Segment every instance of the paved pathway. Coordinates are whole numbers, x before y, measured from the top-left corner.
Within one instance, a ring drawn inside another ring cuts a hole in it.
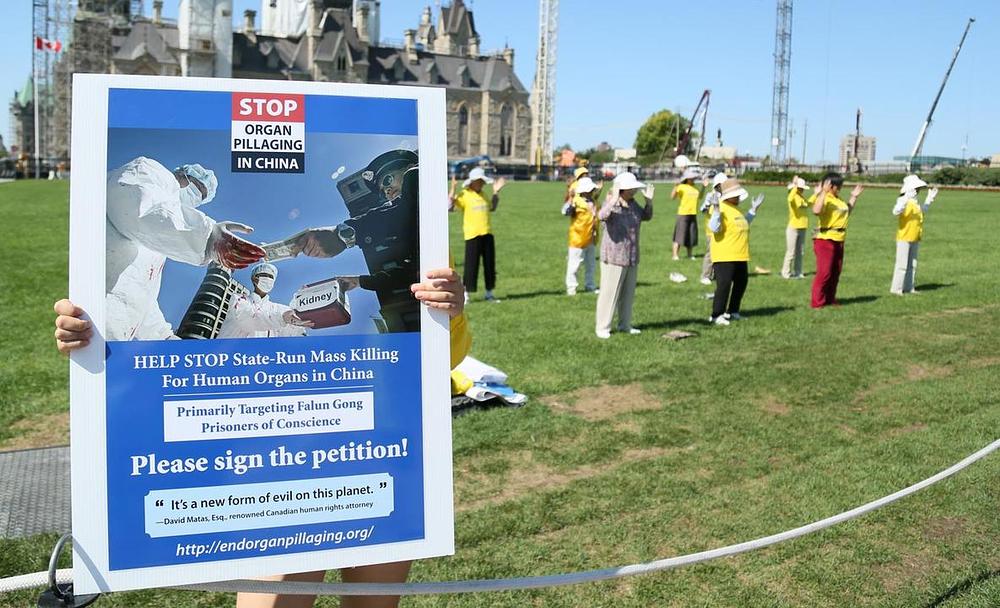
[[[63,534],[71,530],[70,492],[70,455],[68,446],[5,452],[0,452],[0,538],[16,538],[51,532]]]

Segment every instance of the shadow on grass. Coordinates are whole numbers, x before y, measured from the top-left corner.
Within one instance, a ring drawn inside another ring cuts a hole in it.
[[[642,330],[667,330],[679,328],[689,328],[692,326],[707,326],[707,315],[703,318],[673,319],[665,321],[655,321],[633,325],[636,328]]]
[[[947,288],[952,287],[956,284],[952,283],[945,284],[937,283],[931,283],[919,285],[917,291],[933,291]]]
[[[545,296],[558,295],[565,295],[565,290],[542,290],[540,291],[531,292],[497,295],[502,300],[511,300],[528,299]]]
[[[927,604],[924,608],[936,608],[941,606],[970,590],[974,586],[996,577],[1000,577],[1000,570],[995,570],[981,573],[975,576],[967,578],[955,584]]]
[[[753,309],[745,309],[741,310],[741,314],[746,316],[748,319],[753,318],[773,316],[785,312],[795,310],[795,307],[791,306],[772,306]]]
[[[868,303],[873,302],[881,298],[880,296],[872,295],[868,295],[864,296],[856,296],[848,298],[838,299],[838,303],[841,305],[846,305]]]

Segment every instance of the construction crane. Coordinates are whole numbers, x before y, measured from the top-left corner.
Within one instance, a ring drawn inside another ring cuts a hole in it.
[[[939,89],[933,101],[929,112],[919,132],[918,137],[909,159],[909,171],[913,170],[914,161],[921,153],[927,131],[932,121],[933,115],[961,50],[963,46],[972,24],[975,22],[975,18],[969,18],[965,29],[945,74]]]
[[[540,172],[542,165],[550,163],[553,147],[553,128],[556,69],[559,0],[539,0],[539,30],[538,49],[536,59],[536,70],[531,97],[532,124],[531,133],[531,156],[536,166],[536,170]]]
[[[707,114],[710,100],[710,91],[705,89],[694,111],[688,124],[683,133],[679,132],[679,122],[680,118],[679,113],[676,117],[678,130],[674,152],[674,158],[685,154],[690,143],[692,130],[695,124],[700,121],[700,136],[698,142],[698,146],[694,154],[694,160],[696,163],[700,156],[706,133]],[[662,163],[668,149],[667,138],[665,138],[664,147],[659,158],[658,163]]]

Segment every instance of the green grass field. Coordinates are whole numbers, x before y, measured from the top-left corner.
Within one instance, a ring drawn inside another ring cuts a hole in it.
[[[727,328],[708,327],[709,303],[696,279],[701,260],[669,262],[674,205],[661,185],[654,220],[645,225],[634,320],[643,335],[594,338],[594,295],[564,296],[566,221],[559,213],[561,185],[513,183],[505,191],[493,224],[497,237],[500,305],[474,301],[469,307],[476,356],[509,372],[512,384],[533,398],[525,409],[478,412],[459,418],[454,424],[457,555],[417,563],[412,580],[487,578],[556,573],[626,564],[708,549],[788,529],[873,500],[933,474],[1000,436],[997,250],[989,225],[1000,211],[998,194],[942,192],[927,218],[917,283],[923,294],[901,298],[887,294],[894,252],[891,190],[868,189],[851,221],[839,309],[810,310],[808,281],[785,281],[775,276],[752,276],[743,307],[749,319]],[[914,606],[983,607],[1000,605],[1000,454],[949,480],[857,521],[773,548],[681,570],[606,583],[530,592],[409,599],[404,606],[761,606]],[[67,442],[67,436],[40,433],[67,408],[67,365],[51,347],[51,302],[66,291],[66,185],[19,183],[0,185],[2,274],[0,304],[8,322],[0,338],[6,358],[0,369],[0,446]],[[753,263],[778,272],[784,247],[784,189],[762,188],[770,197],[752,228]],[[98,606],[232,606],[233,596],[157,590],[108,596]],[[54,536],[0,541],[0,577],[44,569]],[[673,343],[660,337],[674,327],[700,332],[696,338]],[[29,606],[33,594],[0,595],[0,606]],[[452,251],[461,260],[460,220],[452,216]],[[693,280],[674,285],[665,276],[674,269]]]

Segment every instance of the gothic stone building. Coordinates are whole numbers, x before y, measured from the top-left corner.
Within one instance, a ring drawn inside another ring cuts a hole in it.
[[[503,164],[528,164],[531,120],[527,89],[514,73],[514,49],[488,54],[480,53],[480,40],[471,10],[460,0],[441,8],[435,25],[430,7],[424,9],[417,28],[406,30],[401,44],[380,43],[378,36],[378,0],[308,0],[298,32],[277,31],[273,25],[256,28],[256,11],[245,11],[243,26],[231,31],[232,16],[227,10],[217,13],[215,26],[183,21],[191,5],[206,6],[209,20],[213,8],[232,6],[224,0],[184,0],[179,23],[161,18],[162,1],[154,1],[152,18],[130,16],[126,21],[110,20],[97,9],[102,0],[89,0],[91,11],[78,10],[71,55],[77,46],[107,47],[105,54],[87,52],[88,63],[95,64],[95,57],[106,57],[106,65],[88,65],[81,71],[157,75],[228,76],[244,78],[372,83],[445,87],[447,103],[448,157],[454,160],[484,154]],[[264,12],[287,0],[263,0]],[[206,40],[191,40],[200,31],[207,31]],[[231,27],[219,39],[220,26]],[[68,138],[61,139],[64,150]]]

